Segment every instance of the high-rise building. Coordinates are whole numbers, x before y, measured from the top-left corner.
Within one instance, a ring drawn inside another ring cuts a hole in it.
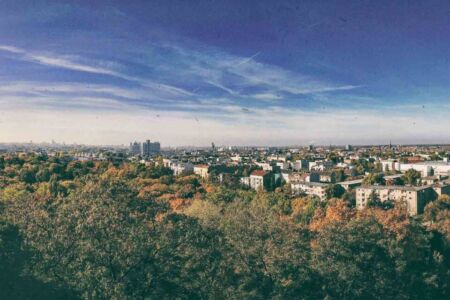
[[[149,140],[147,140],[147,141],[143,143],[142,150],[142,155],[145,156],[150,156],[154,154],[159,154],[160,152],[160,143],[158,142],[152,142]]]
[[[141,153],[141,144],[136,141],[134,143],[130,143],[129,152],[133,155],[140,155]]]

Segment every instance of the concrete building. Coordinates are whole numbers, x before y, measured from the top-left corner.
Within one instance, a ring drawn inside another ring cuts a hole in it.
[[[446,195],[450,195],[450,184],[442,182],[440,183],[434,184],[433,187],[434,190],[438,196]]]
[[[269,163],[263,162],[265,163],[258,162],[254,163],[259,167],[263,169],[265,171],[271,171],[273,170],[273,166]]]
[[[300,159],[302,160],[296,160],[294,164],[293,169],[297,171],[304,170],[309,170],[309,161],[305,159]]]
[[[242,177],[240,178],[240,182],[242,185],[249,186],[250,186],[250,177]]]
[[[251,173],[251,174],[249,178],[249,184],[252,189],[257,190],[263,189],[268,190],[272,190],[272,189],[274,185],[274,179],[273,174],[263,170],[256,170]]]
[[[142,144],[142,155],[145,156],[149,156],[160,153],[160,143],[158,142],[152,142],[149,140],[148,140]]]
[[[333,162],[329,160],[319,160],[321,161],[310,162],[309,165],[309,170],[312,171],[312,170],[319,171],[324,171],[333,168]]]
[[[130,143],[129,150],[129,152],[133,155],[141,155],[145,157],[148,157],[155,154],[159,154],[160,152],[160,143],[158,142],[152,142],[149,140],[145,141],[147,142],[142,143],[142,144],[136,141],[134,143]]]
[[[170,169],[172,169],[175,176],[179,176],[180,175],[184,176],[187,175],[192,174],[194,169],[194,165],[192,163],[188,162],[176,162],[171,164]]]
[[[170,168],[171,166],[175,161],[171,160],[172,159],[163,158],[163,166],[167,168]]]
[[[129,150],[130,154],[135,155],[140,155],[141,153],[141,144],[136,141],[134,143],[130,143]]]
[[[325,190],[328,185],[328,184],[321,183],[315,182],[298,182],[296,183],[291,183],[291,188],[293,192],[298,193],[304,193],[308,195],[317,196],[321,201],[325,201],[326,199],[326,195]]]
[[[422,177],[434,175],[446,176],[450,175],[450,164],[447,159],[442,161],[426,161],[422,162],[405,164],[403,163],[396,163],[396,169],[402,172],[406,172],[409,169],[414,169],[422,173]]]
[[[290,174],[289,175],[289,182],[294,182],[292,183],[301,182],[318,182],[320,181],[320,177],[319,173],[315,172],[294,172]]]
[[[208,178],[209,174],[209,166],[207,165],[196,165],[195,167],[194,165],[194,170],[193,170],[195,174],[200,176],[201,178],[206,179]]]
[[[388,160],[381,160],[380,162],[382,167],[382,171],[395,171],[396,169],[396,165],[397,161],[395,160],[390,159]]]
[[[319,172],[320,179],[318,180],[321,182],[330,183],[334,183],[336,180],[336,174],[335,172],[331,172],[327,171],[325,172]]]
[[[423,210],[427,203],[436,199],[437,195],[432,186],[413,187],[407,186],[362,186],[357,188],[356,189],[356,205],[357,209],[364,209],[368,204],[373,194],[382,202],[390,200],[397,203],[404,202],[410,215],[415,215],[423,213]]]

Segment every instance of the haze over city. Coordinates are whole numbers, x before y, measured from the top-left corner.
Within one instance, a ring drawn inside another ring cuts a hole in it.
[[[450,139],[450,69],[449,56],[450,50],[449,1],[357,1],[310,2],[288,1],[135,1],[125,3],[119,1],[0,1],[0,142],[59,141],[93,144],[126,144],[132,140],[144,140],[149,137],[165,146],[190,145],[204,146],[214,142],[219,145],[366,144],[409,143],[448,143]]]

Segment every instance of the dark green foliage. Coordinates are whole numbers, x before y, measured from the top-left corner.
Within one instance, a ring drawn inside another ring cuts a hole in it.
[[[223,185],[199,180],[197,176],[174,176],[166,168],[124,162],[123,157],[111,155],[105,162],[78,162],[65,157],[0,155],[0,299],[187,299],[448,299],[450,295],[450,259],[449,199],[445,196],[427,205],[423,218],[414,219],[404,214],[397,208],[390,210],[387,202],[381,202],[375,193],[371,195],[370,208],[358,213],[353,209],[355,198],[354,190],[345,191],[338,185],[330,185],[326,192],[329,198],[341,197],[348,205],[334,206],[329,201],[307,198],[292,199],[292,192],[286,187],[278,188],[273,192],[258,192],[240,189],[231,182]],[[371,169],[374,161],[361,159],[359,166]],[[175,209],[176,204],[182,207],[187,203],[192,210]],[[247,171],[238,167],[235,172]],[[370,180],[379,181],[375,175]]]
[[[313,253],[315,267],[322,277],[322,289],[327,297],[333,299],[380,299],[393,298],[397,290],[396,285],[395,261],[390,257],[388,249],[388,242],[385,238],[382,226],[372,219],[364,221],[353,221],[347,224],[335,223],[325,228],[319,235],[317,239],[317,245]]]
[[[419,182],[418,182],[421,177],[421,173],[417,171],[414,169],[408,169],[402,177],[403,180],[405,184],[412,185],[418,185]]]
[[[326,187],[325,191],[327,198],[327,199],[336,198],[340,198],[345,192],[345,190],[341,185],[337,184],[331,184]]]
[[[368,185],[384,185],[385,183],[384,177],[382,173],[372,173],[370,174],[364,178],[363,183],[363,184]]]
[[[237,285],[236,298],[243,299],[254,298],[258,299],[273,298],[283,299],[288,298],[313,298],[316,292],[317,285],[315,273],[311,269],[309,263],[310,256],[308,231],[297,227],[291,227],[286,223],[278,220],[273,211],[258,204],[248,205],[236,203],[227,208],[221,227],[228,242],[235,251],[233,263],[236,269]]]
[[[22,239],[16,226],[8,222],[1,220],[0,223],[0,299],[77,299],[74,293],[49,283],[45,283],[29,275],[27,271],[27,263],[31,261],[32,254],[23,244]]]
[[[342,196],[342,199],[347,202],[348,206],[351,207],[355,207],[356,203],[356,195],[355,190],[351,189],[347,190]]]

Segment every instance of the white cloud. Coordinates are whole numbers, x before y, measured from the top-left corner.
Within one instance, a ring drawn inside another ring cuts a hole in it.
[[[20,49],[16,47],[4,45],[0,45],[0,50],[9,52],[18,54],[20,53],[24,53],[24,50]]]
[[[98,74],[102,74],[114,76],[120,76],[120,74],[111,70],[100,67],[94,66],[78,63],[70,59],[53,55],[50,56],[46,55],[35,54],[13,46],[1,45],[0,50],[10,52],[16,54],[21,54],[20,59],[44,65],[79,71]]]
[[[0,51],[5,51],[19,55],[19,59],[43,65],[77,71],[96,74],[111,76],[141,84],[142,86],[156,88],[162,91],[165,91],[171,94],[188,96],[192,95],[192,93],[181,88],[158,82],[149,79],[130,76],[109,68],[103,67],[99,65],[115,65],[114,63],[108,62],[95,62],[91,61],[91,64],[80,63],[76,60],[82,60],[76,56],[62,56],[53,54],[47,55],[38,54],[11,46],[4,45],[0,45]]]
[[[408,112],[404,114],[369,111],[338,110],[326,112],[307,112],[274,107],[263,109],[251,109],[249,113],[243,113],[240,107],[231,105],[223,107],[230,112],[231,122],[218,118],[215,113],[203,112],[169,111],[165,109],[137,109],[129,107],[118,110],[105,111],[85,110],[57,110],[44,108],[6,107],[0,114],[0,142],[7,142],[31,140],[36,141],[48,141],[52,139],[68,142],[80,142],[92,144],[126,144],[131,140],[148,138],[161,141],[163,145],[209,145],[212,140],[217,144],[238,145],[281,145],[306,144],[313,139],[319,144],[345,144],[384,143],[391,139],[397,143],[420,142],[448,142],[450,136],[446,128],[450,128],[450,121],[445,113],[435,114],[432,120],[427,115]],[[103,99],[83,99],[88,103],[107,101]]]
[[[272,93],[270,93],[266,92],[268,93],[263,93],[255,94],[251,95],[252,98],[265,101],[269,101],[280,100],[282,97],[280,95]]]

